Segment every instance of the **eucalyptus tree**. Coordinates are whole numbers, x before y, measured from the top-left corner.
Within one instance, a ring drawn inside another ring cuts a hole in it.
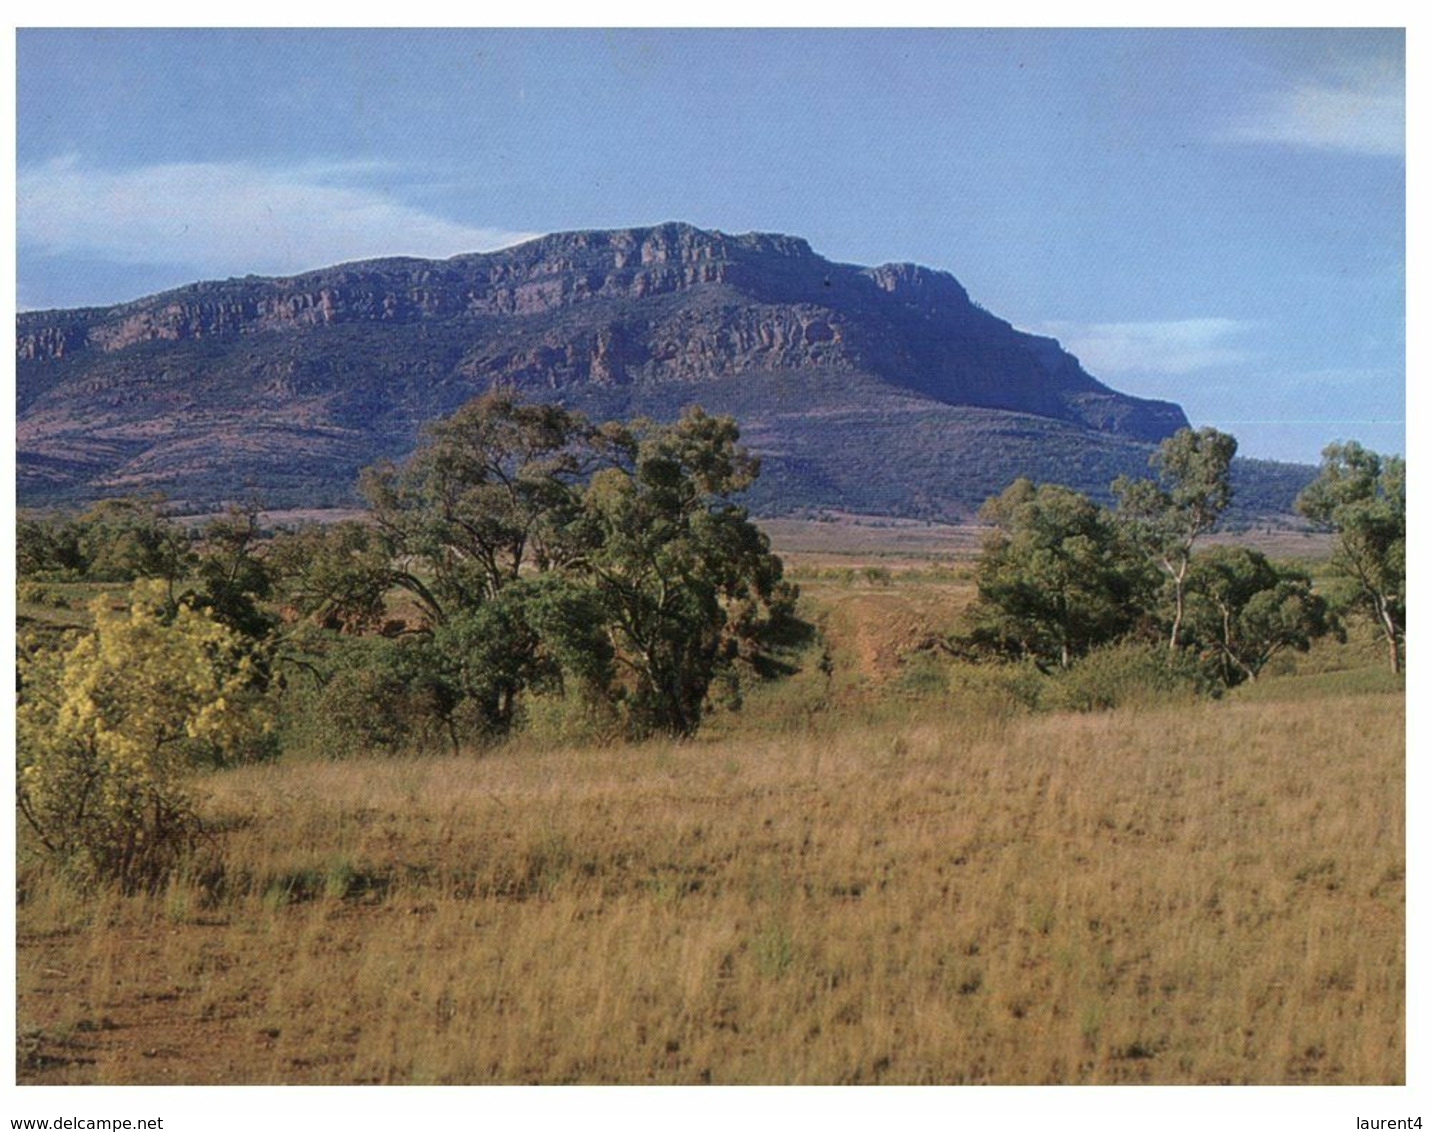
[[[977,635],[1044,665],[1070,666],[1073,660],[1095,646],[1117,639],[1135,627],[1147,602],[1151,584],[1148,567],[1107,511],[1076,491],[1054,484],[1036,485],[1023,477],[983,506],[980,516],[995,527],[985,542],[977,569]]]
[[[1324,598],[1314,593],[1309,575],[1300,570],[1275,565],[1256,549],[1238,546],[1220,546],[1195,555],[1189,574],[1189,630],[1196,646],[1213,660],[1224,683],[1229,686],[1255,679],[1274,656],[1284,650],[1307,651],[1313,640],[1334,628]]]
[[[791,611],[793,595],[766,537],[733,498],[755,481],[760,465],[739,446],[736,423],[692,408],[676,423],[593,424],[560,406],[524,403],[508,391],[485,395],[433,427],[409,461],[370,468],[361,483],[394,582],[416,595],[442,670],[495,731],[511,725],[521,691],[574,676],[588,693],[623,700],[634,729],[687,734],[696,729],[712,679],[760,650],[767,631]]]
[[[1151,460],[1157,479],[1118,478],[1111,486],[1117,501],[1117,515],[1138,544],[1165,575],[1174,602],[1168,641],[1171,652],[1179,647],[1185,616],[1187,581],[1197,539],[1213,527],[1231,502],[1230,466],[1238,445],[1234,437],[1209,427],[1196,431],[1185,427],[1164,441]]]
[[[454,610],[478,606],[518,579],[525,566],[543,572],[560,560],[557,544],[562,528],[576,516],[580,486],[593,470],[593,430],[582,416],[556,405],[525,403],[510,391],[493,391],[466,404],[453,415],[431,426],[416,452],[400,466],[387,461],[365,471],[359,485],[395,566],[394,581],[412,591],[433,623],[441,622]]]
[[[573,574],[590,582],[612,635],[615,659],[635,683],[629,701],[634,728],[689,735],[699,724],[704,700],[715,676],[759,651],[769,630],[791,613],[795,591],[782,581],[782,565],[765,536],[733,498],[755,481],[758,462],[738,446],[738,428],[730,417],[713,417],[693,408],[672,426],[647,423],[609,428],[604,437],[615,457],[612,465],[594,475],[582,498],[580,550],[568,563]]]
[[[1333,568],[1347,588],[1348,603],[1362,607],[1373,617],[1386,642],[1389,667],[1396,674],[1401,668],[1405,646],[1406,596],[1406,468],[1404,458],[1395,455],[1385,456],[1369,451],[1356,442],[1335,443],[1323,449],[1320,475],[1297,497],[1296,508],[1302,514],[1334,534]]]

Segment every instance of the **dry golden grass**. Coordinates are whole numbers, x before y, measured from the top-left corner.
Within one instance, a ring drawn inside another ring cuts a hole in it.
[[[39,867],[23,868],[18,940],[20,1080],[58,1082],[364,1082],[1395,1083],[1404,1080],[1403,696],[1366,694],[1305,702],[1227,702],[1167,710],[971,721],[917,706],[909,719],[855,725],[836,716],[784,736],[736,733],[691,744],[541,751],[517,744],[484,757],[400,762],[366,760],[255,767],[214,777],[209,807],[228,865],[223,885],[191,879],[156,897],[76,899]]]

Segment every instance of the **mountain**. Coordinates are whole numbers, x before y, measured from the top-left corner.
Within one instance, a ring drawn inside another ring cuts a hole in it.
[[[1144,474],[1152,445],[1188,422],[1177,405],[1125,396],[1099,383],[1053,339],[1023,333],[974,303],[952,275],[907,263],[868,268],[826,261],[800,238],[768,234],[729,235],[671,223],[649,228],[556,234],[504,250],[437,261],[397,258],[352,263],[295,276],[203,282],[114,307],[22,313],[17,326],[17,490],[21,506],[80,501],[105,494],[157,490],[195,508],[254,494],[273,507],[349,505],[359,468],[412,450],[422,426],[493,386],[513,386],[532,397],[559,400],[594,417],[672,417],[691,402],[738,417],[746,444],[763,456],[763,476],[750,502],[759,513],[846,512],[960,519],[1020,473],[1102,493],[1115,474]],[[1240,472],[1276,510],[1309,476],[1275,467]]]

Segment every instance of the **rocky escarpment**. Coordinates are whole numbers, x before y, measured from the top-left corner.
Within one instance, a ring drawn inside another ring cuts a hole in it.
[[[1098,382],[1053,340],[1025,334],[975,304],[951,275],[906,263],[867,268],[826,261],[799,238],[767,234],[731,235],[671,223],[651,228],[555,234],[503,251],[444,260],[386,259],[337,266],[288,278],[247,278],[201,283],[115,307],[21,314],[16,332],[22,501],[148,485],[197,499],[238,475],[262,492],[295,483],[296,468],[331,467],[321,494],[348,496],[338,480],[378,455],[399,455],[413,444],[420,425],[493,385],[510,386],[600,412],[670,414],[690,399],[737,412],[766,442],[770,462],[801,447],[794,439],[852,410],[885,420],[912,407],[991,410],[1036,417],[1118,449],[1155,442],[1186,422],[1178,406],[1123,396]],[[938,485],[921,485],[921,499],[937,498]]]
[[[52,359],[85,347],[111,353],[147,341],[175,341],[354,322],[401,322],[468,315],[535,315],[594,300],[638,300],[707,285],[731,284],[743,279],[760,287],[763,271],[757,260],[772,254],[816,260],[806,241],[764,236],[730,237],[675,225],[643,231],[576,233],[543,238],[506,252],[459,257],[446,261],[391,259],[330,268],[287,279],[250,278],[199,283],[149,299],[111,308],[64,313],[61,327],[50,312],[20,316],[19,355],[26,360]]]

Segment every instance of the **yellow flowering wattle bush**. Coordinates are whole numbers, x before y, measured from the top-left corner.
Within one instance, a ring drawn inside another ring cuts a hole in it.
[[[114,880],[129,888],[156,883],[193,844],[201,832],[187,784],[196,766],[230,762],[250,751],[268,727],[252,689],[252,672],[243,639],[202,610],[181,606],[169,616],[162,582],[136,584],[128,606],[115,609],[106,597],[93,604],[94,629],[68,647],[39,654],[22,668],[22,700],[17,712],[18,805],[41,843],[85,881]]]

